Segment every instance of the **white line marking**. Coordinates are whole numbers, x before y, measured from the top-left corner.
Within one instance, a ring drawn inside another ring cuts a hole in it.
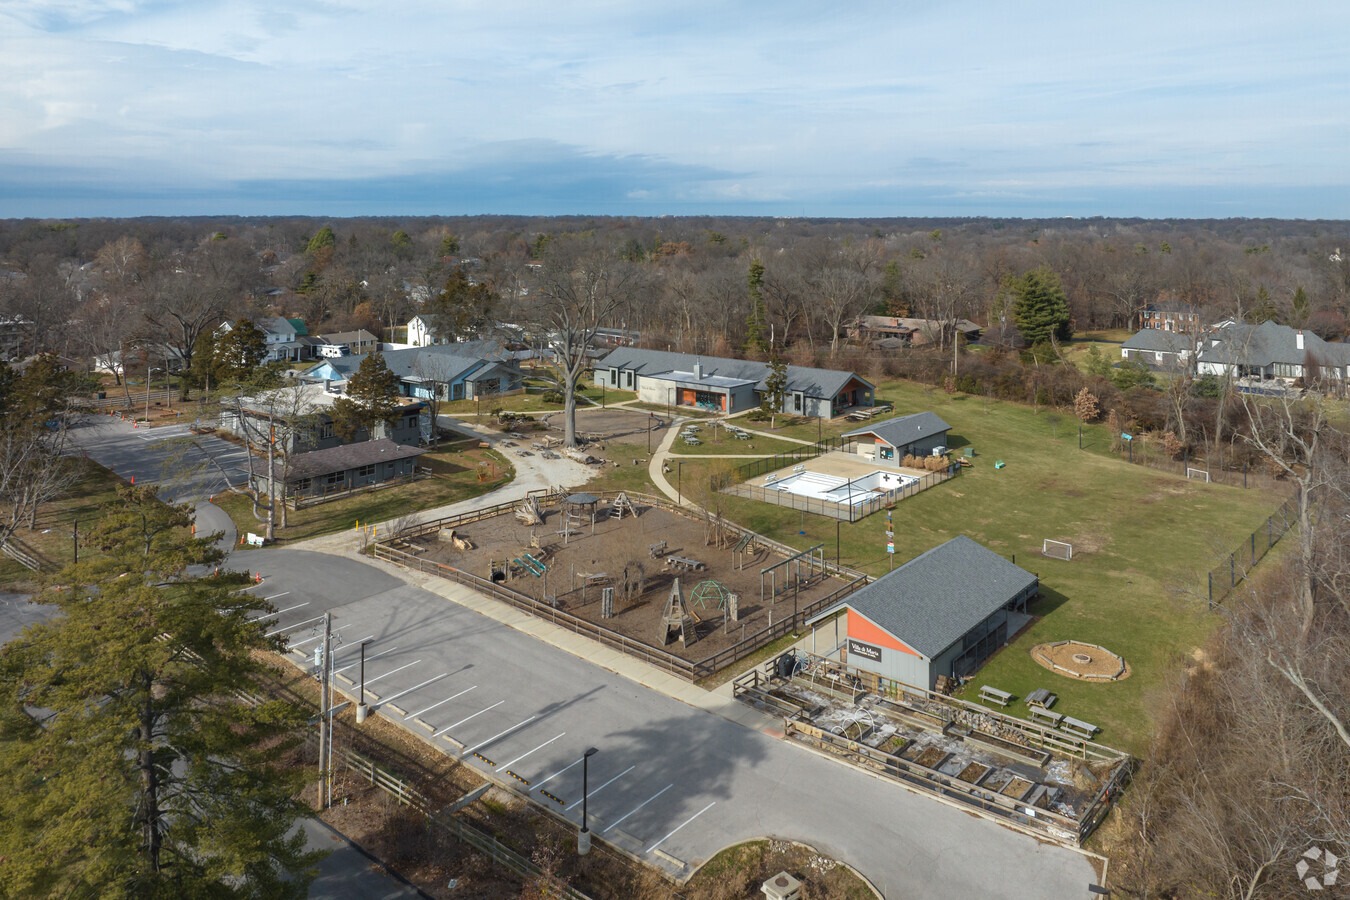
[[[465,756],[485,747],[500,738],[522,727],[537,718],[537,715],[532,715],[525,720],[501,732],[471,748],[465,750],[461,755]]]
[[[577,759],[562,769],[545,778],[533,786],[536,789],[542,788],[543,785],[583,762],[583,759]]]
[[[366,661],[368,662],[379,657],[395,651],[398,647],[394,646],[375,654],[372,654],[365,657]],[[356,663],[348,664],[342,668],[335,670],[333,674],[337,674],[360,665],[359,661]],[[359,647],[359,643],[347,646],[351,647]],[[334,656],[337,655],[335,650]]]
[[[335,649],[333,653],[335,659],[338,654],[354,649],[359,649],[360,644],[374,640],[374,635],[368,635],[367,637],[355,642],[347,644],[336,649]]]
[[[611,824],[601,833],[605,833],[614,828],[635,813],[660,796],[674,786],[672,782],[642,803]]]
[[[526,753],[507,763],[502,764],[501,769],[506,769],[542,748],[565,735],[566,731],[548,740]]]
[[[432,738],[440,736],[451,729],[472,719],[503,704],[506,701],[502,700],[463,719],[432,734]]]
[[[447,677],[448,673],[443,673],[421,683],[380,701],[378,705],[381,706],[389,703],[405,695],[434,682],[444,677]]]
[[[404,720],[417,717],[457,698],[470,691],[475,690],[477,685],[465,689],[452,696],[415,713],[410,713],[404,716]]]
[[[324,636],[320,633],[312,637],[299,641],[290,643],[288,648],[292,649],[312,641],[322,640]],[[342,626],[332,631],[335,635],[348,626]],[[283,628],[278,631],[283,631],[288,629]],[[289,626],[293,628],[299,626]],[[299,623],[303,625],[307,623]]]
[[[285,591],[266,598],[262,598],[266,603],[271,601],[290,594],[290,591]],[[300,605],[308,605],[308,600],[305,603]]]
[[[365,684],[369,685],[385,677],[396,673],[419,663],[423,660],[419,659],[413,662],[381,674],[373,678],[369,678],[365,680]]]
[[[645,852],[650,853],[681,829],[715,805],[717,801],[713,801],[670,832],[646,850]]]
[[[615,776],[594,790],[589,791],[586,795],[588,797],[593,797],[605,788],[634,769],[634,765]],[[576,806],[581,804],[583,800],[577,800],[565,809],[569,811]]]
[[[309,605],[308,601],[284,609],[271,612],[250,620],[252,622],[260,622],[280,615],[287,612]]]

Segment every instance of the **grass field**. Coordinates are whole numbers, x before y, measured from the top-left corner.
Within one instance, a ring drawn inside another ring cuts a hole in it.
[[[510,482],[514,475],[512,465],[495,451],[470,449],[461,451],[438,451],[425,454],[418,459],[418,465],[432,468],[433,476],[410,483],[354,495],[288,512],[288,527],[281,529],[278,516],[277,538],[286,542],[300,541],[352,528],[358,521],[364,523],[391,521],[409,513],[452,503],[479,496]],[[260,534],[262,525],[253,514],[251,500],[241,493],[218,496],[216,503],[230,515],[240,534],[251,531]],[[479,462],[489,462],[497,476],[486,482],[478,481]]]
[[[47,560],[59,568],[73,561],[73,529],[75,523],[92,524],[100,508],[116,500],[116,487],[123,482],[110,471],[87,459],[71,459],[72,464],[80,468],[82,474],[69,496],[41,507],[36,531],[21,526],[15,535],[25,544],[35,549]],[[0,589],[14,589],[29,585],[32,573],[7,556],[0,555]]]
[[[893,512],[897,565],[958,534],[966,534],[1041,577],[1043,598],[1033,610],[1038,621],[978,672],[971,695],[986,683],[1021,696],[1041,686],[1062,696],[1057,710],[1102,726],[1102,742],[1142,754],[1152,731],[1151,706],[1160,700],[1166,679],[1220,621],[1206,609],[1206,572],[1263,521],[1282,499],[1273,492],[1203,484],[1118,460],[1110,452],[1104,425],[1085,428],[1085,450],[1078,450],[1077,423],[1071,414],[1034,410],[1023,405],[938,391],[904,381],[881,384],[878,397],[895,402],[898,414],[930,409],[952,425],[951,447],[975,446],[975,466],[954,480],[901,502]],[[888,570],[884,513],[850,524],[741,498],[708,495],[708,474],[732,461],[686,459],[682,475],[683,491],[699,503],[713,503],[736,522],[798,547],[823,542],[830,558],[838,551],[842,562],[880,576]],[[1036,643],[1067,638],[1101,644],[1124,656],[1134,670],[1130,679],[1105,685],[1075,681],[1037,666],[1027,652]],[[1075,556],[1070,563],[1041,556],[1044,538],[1072,542]],[[624,486],[637,489],[636,474],[623,470]],[[828,430],[843,431],[857,426],[827,423]],[[1000,471],[992,466],[998,458],[1008,465]]]

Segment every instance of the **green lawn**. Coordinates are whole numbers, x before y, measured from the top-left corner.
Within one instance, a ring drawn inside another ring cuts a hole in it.
[[[1020,696],[1037,687],[1046,687],[1062,697],[1058,710],[1102,726],[1101,741],[1138,754],[1145,750],[1152,728],[1151,703],[1159,702],[1165,680],[1220,621],[1206,610],[1205,593],[1207,570],[1262,522],[1281,499],[1272,493],[1193,482],[1119,460],[1112,455],[1103,425],[1085,428],[1087,450],[1078,450],[1076,421],[1071,414],[959,394],[949,395],[907,382],[888,382],[879,387],[878,396],[895,402],[898,413],[932,410],[952,426],[951,447],[976,446],[975,466],[956,479],[901,502],[893,513],[897,565],[958,534],[966,534],[1041,577],[1043,598],[1032,611],[1041,618],[978,673],[973,687],[987,683]],[[833,558],[838,527],[841,561],[878,575],[888,571],[884,513],[851,524],[722,494],[714,500],[737,523],[796,546],[824,543]],[[1043,670],[1028,657],[1033,644],[1066,638],[1101,644],[1124,656],[1134,671],[1130,679],[1107,685],[1080,682]],[[710,502],[706,476],[729,461],[691,460],[683,464],[683,491],[702,503]],[[1074,558],[1070,563],[1046,558],[1039,553],[1045,537],[1074,543]],[[997,458],[1008,464],[1000,471],[992,466]]]
[[[682,456],[700,456],[726,454],[766,456],[802,448],[802,444],[752,435],[747,441],[734,438],[723,429],[702,425],[696,435],[702,443],[695,445],[688,445],[677,435],[670,448],[670,453]]]
[[[68,496],[43,506],[39,512],[37,528],[32,532],[22,525],[15,535],[25,544],[35,549],[55,566],[62,567],[74,560],[73,532],[76,521],[85,526],[93,523],[100,508],[116,500],[116,487],[124,482],[110,471],[87,459],[72,459],[70,463],[80,469],[80,478]],[[12,589],[29,586],[32,573],[7,556],[0,554],[0,588]]]
[[[559,413],[563,410],[562,402],[544,402],[543,393],[553,387],[527,379],[527,393],[513,395],[484,397],[481,402],[474,400],[443,402],[438,409],[441,414],[462,417],[469,417],[481,414],[486,418],[494,410],[498,409],[515,412],[533,414]],[[591,406],[590,400],[596,405],[603,403],[608,406],[635,398],[635,393],[589,387],[578,392],[578,402],[578,408]]]
[[[470,449],[459,451],[440,451],[428,453],[419,458],[419,465],[430,467],[435,475],[411,483],[359,494],[289,512],[287,528],[277,527],[278,540],[285,542],[300,541],[353,528],[357,522],[366,523],[390,521],[411,513],[460,501],[484,494],[510,481],[515,474],[511,464],[495,451]],[[261,533],[263,526],[253,514],[251,500],[243,494],[230,494],[217,497],[217,505],[226,510],[241,534],[249,531]],[[480,462],[489,462],[488,471],[495,471],[496,477],[480,483],[478,476]]]

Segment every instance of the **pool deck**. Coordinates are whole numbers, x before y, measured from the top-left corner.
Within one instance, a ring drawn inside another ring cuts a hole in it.
[[[894,472],[918,478],[931,474],[923,470],[904,467],[893,468],[880,461],[868,460],[853,454],[836,451],[805,461],[805,471],[834,476],[851,480],[879,471]],[[773,473],[780,479],[793,475],[794,466],[787,466]],[[754,484],[763,486],[767,474],[753,479]]]

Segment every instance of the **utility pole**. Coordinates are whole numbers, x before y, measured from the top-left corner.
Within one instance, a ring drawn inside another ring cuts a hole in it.
[[[321,702],[320,720],[319,763],[320,774],[319,797],[321,810],[331,806],[332,783],[332,701],[330,677],[332,655],[331,640],[332,636],[331,621],[331,612],[324,614],[323,621],[324,634],[320,654]]]
[[[267,530],[266,537],[269,542],[275,539],[276,488],[275,481],[275,444],[276,440],[275,421],[275,399],[269,404],[268,423],[268,454],[267,458],[269,495],[268,506]]]

